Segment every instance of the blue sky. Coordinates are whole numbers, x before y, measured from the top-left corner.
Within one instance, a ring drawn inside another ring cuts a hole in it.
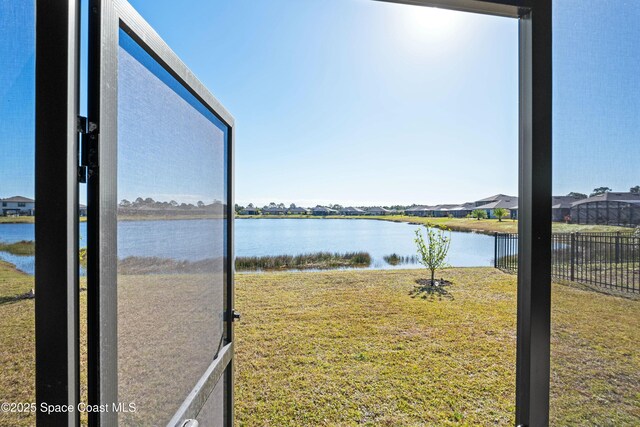
[[[236,118],[236,200],[243,204],[251,202],[261,205],[271,201],[312,205],[320,203],[373,204],[463,202],[499,192],[517,194],[517,24],[515,20],[362,0],[307,0],[233,1],[193,0],[189,2],[132,0],[133,5]],[[574,191],[588,192],[601,184],[622,192],[639,183],[640,76],[636,69],[640,59],[639,9],[607,8],[607,1],[554,1],[554,192],[559,195]],[[3,94],[0,107],[2,153],[13,152],[14,159],[2,155],[0,165],[3,176],[0,196],[29,193],[33,183],[16,177],[27,166],[14,157],[29,156],[29,135],[20,124],[5,127],[6,116],[29,112],[29,103],[9,106]],[[29,81],[7,86],[17,74],[0,69],[0,84],[29,94]],[[0,56],[14,38],[0,37]],[[15,69],[28,63],[21,50]],[[10,1],[0,0],[3,15]],[[26,35],[23,44],[32,43]]]
[[[25,29],[34,28],[34,7],[32,2],[17,2],[10,0],[0,0],[0,175],[0,198],[18,195],[33,197],[34,193],[35,178],[34,174],[35,148],[34,110],[35,106],[35,35],[33,31],[25,31]]]

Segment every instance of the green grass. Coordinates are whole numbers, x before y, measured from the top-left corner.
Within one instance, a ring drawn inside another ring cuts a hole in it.
[[[35,255],[35,241],[23,241],[25,240],[13,243],[6,243],[0,242],[0,251],[9,253],[14,255],[25,256],[31,256]]]
[[[15,269],[13,265],[0,261],[0,402],[35,402],[35,336],[34,299],[26,299],[16,300],[15,297],[26,293],[34,288],[34,278]],[[81,337],[81,394],[83,401],[87,401],[86,374],[86,293],[82,291],[80,295]],[[0,426],[35,426],[35,414],[30,413],[16,414],[0,413]],[[80,419],[86,426],[87,418],[84,413]],[[85,279],[81,279],[81,288],[86,286]]]
[[[236,421],[240,426],[382,426],[513,425],[515,368],[516,306],[516,277],[490,268],[459,268],[438,273],[454,284],[436,292],[414,294],[419,280],[427,277],[425,270],[350,271],[244,274],[236,275],[237,297],[236,308],[244,315],[236,328]],[[552,426],[640,426],[640,356],[637,345],[640,340],[640,302],[554,284],[552,300]],[[207,335],[215,316],[207,302],[218,298],[205,275],[128,275],[119,282],[120,352],[121,375],[132,380],[122,382],[121,400],[133,399],[148,409],[129,419],[130,425],[157,424],[172,411],[207,361],[210,348],[198,344],[213,337]],[[33,299],[0,303],[0,401],[33,401],[34,345]],[[0,295],[15,296],[33,288],[33,279],[0,262]],[[1,414],[0,425],[32,426],[33,417]],[[84,368],[86,357],[83,349],[80,357]],[[79,299],[84,308],[86,292]],[[192,321],[184,322],[186,311]],[[81,325],[86,321],[81,308]]]
[[[450,269],[439,275],[454,282],[446,291],[409,295],[428,274],[420,270],[245,274],[237,276],[237,309],[244,314],[237,326],[236,416],[240,426],[342,426],[361,425],[380,426],[513,425],[515,368],[516,306],[516,277],[488,268]],[[585,291],[561,285],[553,285],[552,390],[552,425],[601,426],[639,425],[640,407],[637,390],[640,383],[640,357],[636,346],[640,338],[640,302]]]
[[[510,233],[517,233],[517,220],[505,219],[499,221],[496,219],[483,219],[479,220],[471,218],[437,218],[419,217],[400,215],[376,216],[325,216],[327,217],[308,215],[287,215],[283,216],[273,215],[257,216],[236,216],[236,219],[249,219],[254,218],[277,219],[291,218],[306,219],[358,219],[381,220],[395,222],[404,222],[414,224],[431,224],[442,227],[443,226],[455,231],[472,231],[490,234],[495,232]],[[627,232],[633,231],[631,228],[601,225],[591,225],[569,224],[554,222],[552,224],[553,232],[557,233],[574,232],[614,232],[618,231]]]

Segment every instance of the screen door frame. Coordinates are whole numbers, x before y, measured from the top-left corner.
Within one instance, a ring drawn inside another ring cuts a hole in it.
[[[518,230],[519,242],[517,308],[516,394],[516,426],[549,426],[550,356],[551,286],[552,116],[552,0],[376,0],[387,2],[436,7],[453,10],[513,18],[518,19],[519,57],[519,197]]]
[[[196,418],[219,379],[224,379],[224,413],[225,425],[231,425],[233,418],[233,320],[234,294],[233,289],[234,249],[233,245],[234,187],[234,138],[235,130],[233,117],[194,75],[145,20],[124,0],[91,0],[89,7],[89,59],[88,120],[97,127],[94,136],[98,143],[88,149],[95,151],[88,156],[91,163],[88,181],[88,354],[88,374],[89,404],[108,405],[118,401],[117,285],[117,111],[119,30],[123,30],[162,66],[200,102],[228,127],[226,192],[227,199],[226,216],[227,240],[224,285],[224,345],[181,406],[168,425],[182,425],[186,419]],[[90,426],[118,424],[117,412],[89,413]]]

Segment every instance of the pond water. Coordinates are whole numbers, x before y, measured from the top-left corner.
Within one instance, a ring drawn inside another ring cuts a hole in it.
[[[371,268],[379,269],[400,268],[415,268],[417,264],[404,264],[393,266],[384,261],[383,257],[394,253],[401,256],[411,256],[416,254],[414,232],[420,226],[409,224],[375,220],[352,219],[240,219],[235,222],[235,246],[236,256],[293,255],[323,251],[342,253],[360,251],[368,252],[372,258]],[[121,259],[128,256],[169,257],[179,260],[196,261],[217,256],[213,252],[210,243],[214,235],[218,234],[223,224],[221,220],[160,220],[156,221],[121,221],[118,226],[118,254]],[[451,232],[452,241],[447,261],[451,266],[492,266],[494,247],[494,236],[473,233]],[[34,224],[0,224],[0,241],[7,243],[34,239]],[[33,274],[34,265],[33,257],[17,257],[0,251],[0,259],[16,264],[21,270]],[[80,223],[80,247],[86,246],[86,223]]]

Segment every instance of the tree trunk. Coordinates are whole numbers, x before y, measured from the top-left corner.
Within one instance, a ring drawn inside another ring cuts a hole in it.
[[[435,284],[435,269],[432,269],[431,272],[431,286],[434,286]]]

